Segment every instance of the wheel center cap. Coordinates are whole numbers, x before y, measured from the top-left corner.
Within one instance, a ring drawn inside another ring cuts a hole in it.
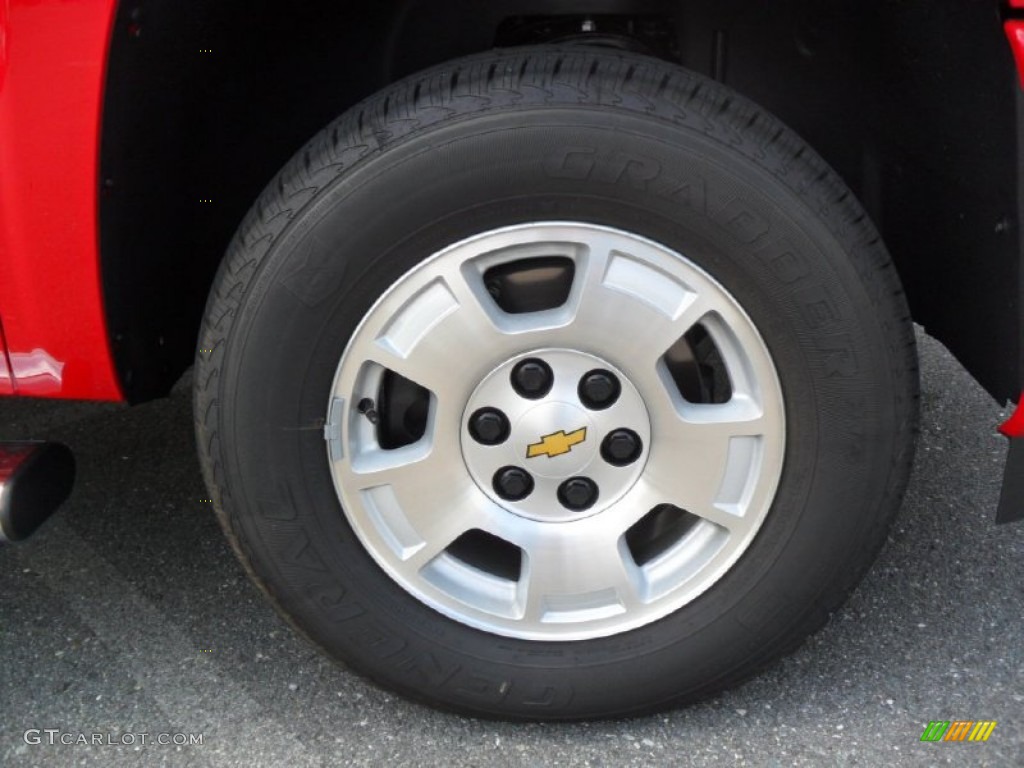
[[[570,403],[550,402],[532,408],[525,413],[513,427],[512,436],[515,451],[520,458],[522,466],[533,475],[548,478],[566,479],[579,473],[591,463],[598,448],[599,439],[590,416],[580,407]]]
[[[542,349],[510,359],[487,375],[470,398],[463,418],[462,451],[466,466],[480,490],[505,509],[517,515],[544,522],[566,522],[599,513],[620,499],[635,483],[645,466],[650,438],[649,414],[638,392],[618,369],[593,355],[566,349]]]

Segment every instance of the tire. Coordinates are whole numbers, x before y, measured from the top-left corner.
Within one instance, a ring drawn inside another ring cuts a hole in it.
[[[913,331],[899,281],[877,232],[849,190],[807,145],[763,110],[721,85],[661,61],[625,53],[548,47],[493,52],[446,64],[392,85],[327,126],[278,174],[241,225],[215,280],[200,337],[194,406],[202,468],[222,524],[245,568],[283,616],[325,652],[375,681],[432,705],[480,716],[513,719],[573,719],[633,715],[696,700],[749,677],[821,627],[869,567],[899,505],[911,465],[917,415],[917,373]]]

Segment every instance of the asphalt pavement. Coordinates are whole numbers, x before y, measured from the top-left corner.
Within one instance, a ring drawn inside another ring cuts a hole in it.
[[[861,586],[827,626],[791,656],[739,688],[695,706],[635,720],[557,725],[491,723],[437,712],[383,691],[323,657],[287,627],[248,582],[213,519],[195,456],[187,376],[169,398],[136,407],[43,401],[0,401],[0,439],[41,438],[64,441],[76,451],[80,474],[72,497],[31,541],[0,549],[0,765],[379,766],[749,766],[1024,765],[1024,524],[996,527],[993,520],[1007,444],[993,429],[1005,414],[939,344],[921,334],[923,428],[910,489],[884,551]],[[922,731],[931,720],[995,720],[997,725],[986,743],[920,742]]]

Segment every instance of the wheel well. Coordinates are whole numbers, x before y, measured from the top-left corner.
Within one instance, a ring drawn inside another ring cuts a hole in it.
[[[869,210],[894,256],[916,319],[947,344],[997,398],[1013,397],[1019,390],[1021,362],[1020,286],[1016,100],[1013,66],[1001,32],[998,3],[864,1],[852,13],[846,0],[787,0],[768,4],[736,0],[381,0],[372,3],[319,0],[288,5],[262,0],[225,0],[215,3],[158,0],[120,4],[109,55],[101,156],[101,266],[111,342],[124,390],[132,402],[163,395],[193,359],[199,323],[214,272],[235,229],[259,193],[291,155],[335,116],[388,83],[423,67],[491,47],[561,40],[618,46],[669,58],[723,81],[774,112],[798,132],[836,168]]]

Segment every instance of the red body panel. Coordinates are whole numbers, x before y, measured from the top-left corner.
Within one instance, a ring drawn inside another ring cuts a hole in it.
[[[1024,393],[1022,393],[1015,410],[1011,417],[1005,423],[1001,425],[1000,430],[1005,436],[1015,438],[1024,438]]]
[[[1020,20],[1011,20],[1004,23],[1004,31],[1009,41],[1014,57],[1020,81],[1022,87],[1024,87],[1024,21]]]
[[[117,0],[0,0],[0,319],[7,348],[0,370],[0,394],[116,400],[122,399],[109,348],[103,310],[98,254],[97,169],[105,58]]]

